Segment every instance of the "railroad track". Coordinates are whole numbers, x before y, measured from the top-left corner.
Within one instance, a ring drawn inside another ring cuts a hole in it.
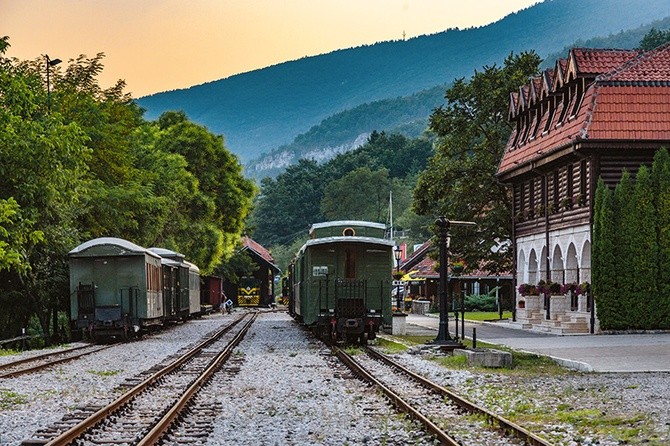
[[[5,378],[10,378],[37,371],[47,368],[54,365],[74,360],[81,357],[109,348],[111,346],[91,345],[85,345],[55,352],[47,353],[0,365],[0,379]]]
[[[230,324],[217,331],[165,366],[155,369],[146,377],[113,401],[106,405],[88,407],[72,413],[56,425],[35,434],[33,438],[23,441],[22,446],[37,445],[61,446],[75,443],[79,445],[122,444],[142,445],[157,444],[190,404],[194,398],[231,354],[236,345],[240,342],[257,317],[258,313],[245,313]],[[210,413],[214,413],[216,408],[210,409]]]
[[[477,444],[490,446],[508,445],[553,446],[549,442],[504,418],[457,395],[451,391],[411,371],[384,355],[370,348],[363,349],[361,353],[353,356],[338,347],[333,347],[335,355],[353,371],[357,376],[381,389],[396,407],[424,425],[425,429],[437,438],[442,445],[455,446]]]

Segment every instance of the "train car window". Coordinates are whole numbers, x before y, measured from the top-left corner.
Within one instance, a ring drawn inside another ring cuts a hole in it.
[[[343,236],[345,236],[350,237],[355,236],[355,230],[352,228],[345,228],[343,231]]]
[[[345,278],[352,279],[356,279],[356,256],[354,251],[347,249],[345,252]]]

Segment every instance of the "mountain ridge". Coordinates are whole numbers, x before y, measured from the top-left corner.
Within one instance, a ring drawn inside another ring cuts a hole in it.
[[[651,9],[648,2],[640,0],[592,0],[588,2],[577,0],[548,0],[512,14],[490,25],[462,30],[454,29],[406,40],[381,42],[295,60],[187,88],[154,94],[136,100],[145,109],[147,119],[155,119],[166,110],[183,110],[193,120],[226,137],[228,148],[246,162],[281,146],[292,143],[295,137],[304,133],[330,116],[366,103],[408,95],[467,76],[482,66],[501,62],[509,53],[533,49],[541,55],[555,52],[577,40],[615,32],[650,22],[659,16],[658,11],[668,9],[670,0],[658,0]],[[618,15],[608,13],[614,10],[621,11]]]

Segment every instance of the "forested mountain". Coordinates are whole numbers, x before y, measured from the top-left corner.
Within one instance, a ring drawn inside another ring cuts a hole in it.
[[[578,40],[615,33],[642,25],[664,16],[670,5],[670,0],[658,0],[651,3],[644,0],[548,0],[484,27],[463,30],[453,29],[441,33],[400,41],[385,42],[344,50],[284,63],[181,90],[160,93],[138,99],[138,103],[147,110],[146,118],[155,119],[165,110],[184,110],[191,120],[207,126],[212,132],[225,134],[227,146],[245,162],[286,144],[332,115],[367,103],[414,94],[471,74],[476,69],[488,64],[499,63],[510,53],[533,49],[541,56],[556,52]],[[372,122],[371,127],[382,128],[381,124]],[[342,142],[333,142],[327,146],[335,147]]]
[[[354,149],[359,146],[372,129],[401,134],[410,137],[417,137],[425,130],[430,112],[444,103],[445,86],[438,86],[410,96],[384,100],[362,105],[327,118],[304,134],[298,135],[292,143],[278,148],[256,159],[246,163],[246,174],[259,179],[266,176],[274,177],[302,157],[310,158],[320,161],[328,159],[335,154]],[[579,39],[561,50],[545,57],[542,68],[553,67],[557,59],[566,57],[571,47],[614,48],[623,48],[630,49],[638,47],[642,38],[653,28],[657,30],[666,30],[670,28],[670,16],[633,29],[606,36],[600,36],[585,40]]]

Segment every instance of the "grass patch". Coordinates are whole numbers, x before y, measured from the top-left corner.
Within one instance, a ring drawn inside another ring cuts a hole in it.
[[[8,356],[15,355],[21,353],[17,350],[11,349],[4,349],[0,348],[0,356]]]
[[[12,391],[5,389],[0,389],[0,410],[5,410],[10,409],[14,406],[23,404],[27,402],[27,398],[24,396]]]
[[[387,338],[382,338],[380,337],[376,339],[377,346],[381,348],[384,353],[389,354],[403,353],[407,350],[407,346],[401,343]]]
[[[359,354],[362,352],[361,351],[360,347],[349,345],[351,346],[347,346],[342,350],[350,356],[354,356]]]
[[[113,376],[121,372],[119,371],[121,370],[100,371],[92,370],[88,370],[89,373],[99,376],[104,377],[109,376]]]
[[[472,321],[488,321],[499,320],[499,312],[464,312],[464,319]],[[512,319],[512,311],[503,311],[503,319]],[[455,313],[449,312],[450,318]],[[430,313],[438,316],[439,318],[439,313]],[[460,321],[461,316],[459,311],[458,315]]]

